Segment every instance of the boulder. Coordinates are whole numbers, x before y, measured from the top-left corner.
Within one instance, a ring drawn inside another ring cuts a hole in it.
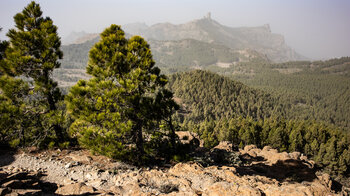
[[[249,151],[246,153],[250,156],[255,158],[256,156],[257,158],[257,153],[254,151]]]
[[[325,173],[323,174],[322,174],[318,176],[317,176],[320,182],[330,189],[331,189],[332,185],[332,181],[330,175]]]
[[[264,146],[262,150],[263,151],[268,151],[272,149],[272,147],[268,146]]]
[[[262,195],[260,191],[257,189],[250,186],[245,185],[241,185],[225,182],[217,182],[205,189],[203,193],[203,196],[213,196],[232,195],[243,195],[258,196]]]
[[[81,183],[69,184],[58,188],[55,193],[61,195],[73,195],[90,194],[95,192],[95,189],[93,187],[85,185],[86,184],[79,182]]]
[[[116,195],[136,195],[134,196],[141,195],[147,195],[141,191],[140,186],[136,183],[131,183],[123,186],[115,186],[111,187],[110,191]]]
[[[218,149],[227,151],[228,152],[232,152],[233,150],[233,144],[231,142],[227,141],[221,141],[218,145],[214,147],[214,149]]]
[[[204,171],[204,168],[200,165],[196,163],[187,164],[185,163],[180,163],[176,165],[173,168],[169,169],[168,173],[178,177],[178,178],[182,178],[187,180],[191,182],[191,189],[195,191],[203,191],[205,187],[209,186],[218,180],[216,176],[214,176],[209,173]]]
[[[256,149],[258,148],[254,145],[248,145],[244,147],[244,151],[247,152],[251,150],[252,149]]]
[[[300,184],[286,184],[282,186],[271,186],[264,190],[263,190],[266,195],[267,196],[292,196],[319,195],[326,195],[328,196],[335,195],[334,193],[330,192],[327,188],[323,186],[318,183],[313,183],[309,184],[305,183],[304,185]]]
[[[301,153],[299,152],[291,152],[293,153],[289,153],[289,156],[293,159],[300,159]]]
[[[147,191],[157,195],[160,194],[168,194],[174,192],[174,193],[185,192],[193,192],[191,186],[191,182],[188,180],[183,178],[179,178],[172,174],[162,172],[164,171],[154,170],[153,168],[153,170],[145,172],[140,176],[142,176],[139,181],[139,184],[142,184],[143,186],[152,187],[150,188],[154,190],[149,190]]]
[[[14,189],[16,190],[12,190],[11,195],[24,195],[39,196],[43,195],[43,194],[42,190],[34,189]]]
[[[185,144],[189,144],[192,140],[198,140],[199,142],[199,146],[202,147],[203,147],[204,143],[204,141],[200,139],[200,138],[197,133],[195,133],[187,131],[177,131],[176,133],[179,138],[181,142],[181,143]]]
[[[87,185],[91,186],[97,189],[100,189],[102,185],[106,183],[106,181],[101,179],[97,179],[87,182]]]
[[[60,162],[58,161],[46,171],[44,175],[36,169],[43,160],[30,157],[30,164],[35,170],[12,164],[6,167],[0,168],[0,182],[0,195],[12,194],[17,195],[52,195],[55,190],[58,195],[172,195],[286,195],[334,195],[335,193],[332,189],[335,185],[328,174],[316,173],[312,162],[297,152],[288,153],[280,152],[267,146],[262,150],[250,145],[241,150],[242,156],[238,152],[230,151],[231,144],[227,142],[222,142],[216,148],[206,152],[210,158],[223,159],[222,156],[235,155],[241,159],[245,159],[242,164],[218,164],[214,162],[211,166],[204,166],[195,162],[179,163],[174,166],[165,167],[141,168],[122,166],[118,163],[109,163],[108,167],[104,166],[104,170],[96,168],[90,162],[88,167],[84,164],[72,167],[82,153],[77,152],[78,157],[73,158]],[[55,179],[50,176],[55,169],[61,169]],[[72,163],[66,170],[65,166],[68,162]],[[24,160],[28,160],[28,156],[24,156]],[[63,172],[67,172],[65,177]],[[100,158],[104,161],[102,155]],[[113,165],[113,169],[109,166]]]

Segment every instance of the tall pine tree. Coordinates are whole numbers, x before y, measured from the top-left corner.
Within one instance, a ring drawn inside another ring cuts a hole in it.
[[[58,109],[58,103],[63,97],[56,83],[52,78],[52,73],[54,69],[59,68],[60,64],[58,60],[62,58],[63,54],[60,48],[61,43],[57,32],[57,28],[49,17],[42,17],[42,12],[40,6],[33,1],[19,13],[14,16],[15,28],[9,30],[7,34],[9,38],[9,44],[4,54],[5,58],[1,66],[1,72],[9,78],[1,83],[1,87],[3,91],[8,88],[14,85],[14,82],[24,83],[28,85],[27,92],[20,94],[25,94],[20,101],[24,102],[15,107],[21,107],[23,114],[27,115],[31,122],[22,122],[23,127],[20,129],[25,129],[29,132],[27,135],[32,138],[34,142],[44,139],[48,136],[53,135],[49,133],[53,130],[55,136],[60,142],[64,141],[64,131],[61,125],[63,120],[63,111]],[[13,96],[7,96],[12,102],[16,101]]]
[[[88,81],[80,81],[72,88],[67,97],[67,106],[69,111],[75,119],[75,121],[72,126],[72,131],[76,133],[79,141],[82,145],[98,152],[112,156],[119,156],[122,155],[113,149],[125,149],[125,144],[135,144],[139,154],[144,155],[144,135],[150,128],[154,121],[158,121],[169,118],[169,115],[174,109],[161,109],[159,106],[166,104],[176,104],[170,101],[172,94],[164,90],[164,87],[167,82],[167,78],[160,74],[160,70],[155,66],[149,46],[143,38],[136,36],[126,40],[123,30],[118,25],[112,25],[101,33],[101,40],[92,47],[89,54],[89,60],[86,72],[93,77]],[[170,106],[167,108],[174,108],[174,106]]]

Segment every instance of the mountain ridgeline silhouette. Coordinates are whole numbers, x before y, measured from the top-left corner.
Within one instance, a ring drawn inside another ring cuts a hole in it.
[[[123,30],[127,33],[133,35],[140,35],[148,40],[161,41],[176,41],[188,39],[224,46],[234,50],[253,50],[258,52],[262,55],[275,62],[281,62],[302,60],[306,60],[307,58],[299,54],[286,44],[283,35],[272,33],[269,24],[256,27],[230,27],[223,25],[211,18],[210,13],[206,16],[183,24],[160,23],[149,26],[144,23],[134,23],[122,25]],[[63,43],[67,44],[71,43],[76,44],[81,44],[85,41],[97,40],[98,34],[81,34],[81,37],[77,37],[79,33],[75,33],[74,36],[75,40],[72,40],[72,36],[69,36],[65,39],[63,39]]]
[[[209,15],[201,19],[194,20],[188,23],[176,25],[169,23],[161,23],[150,26],[149,27],[143,23],[135,23],[123,26],[125,31],[131,34],[140,35],[148,39],[161,40],[172,40],[193,39],[205,42],[221,44],[233,49],[253,49],[265,55],[273,61],[278,62],[301,60],[305,60],[306,58],[296,52],[286,44],[283,36],[278,34],[272,33],[269,25],[267,24],[257,27],[236,27],[236,28],[225,26],[214,20]]]

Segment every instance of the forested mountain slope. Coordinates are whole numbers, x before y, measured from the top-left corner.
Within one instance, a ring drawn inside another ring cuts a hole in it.
[[[194,71],[186,73],[179,73],[170,76],[170,89],[174,92],[176,97],[180,98],[193,112],[186,117],[199,120],[210,119],[219,119],[223,117],[241,116],[245,117],[249,116],[255,119],[265,118],[273,115],[288,119],[309,120],[314,120],[335,125],[349,131],[350,119],[350,113],[348,109],[350,106],[350,90],[349,92],[350,80],[348,77],[329,74],[320,74],[316,72],[310,73],[305,72],[296,74],[282,74],[277,71],[268,71],[268,69],[260,69],[262,70],[249,79],[242,77],[238,79],[249,85],[247,86],[242,83],[234,81],[229,78],[205,71]]]
[[[181,126],[182,130],[191,130],[197,133],[204,141],[204,146],[208,147],[212,147],[216,145],[221,141],[231,141],[234,145],[242,147],[249,144],[254,144],[260,147],[267,146],[271,146],[280,150],[289,152],[298,151],[306,154],[314,159],[316,163],[327,168],[328,172],[334,172],[340,174],[349,174],[350,155],[349,151],[350,133],[346,131],[347,127],[341,125],[342,121],[338,121],[333,123],[323,120],[327,117],[327,113],[321,113],[326,110],[319,110],[320,105],[316,104],[310,108],[300,109],[306,106],[290,102],[293,98],[288,100],[283,96],[276,96],[247,86],[240,82],[237,82],[230,79],[211,72],[198,70],[190,72],[174,74],[170,76],[169,88],[173,91],[177,101],[183,107],[177,114],[175,119]],[[344,114],[344,122],[349,122],[344,111],[335,111],[339,114]]]
[[[243,84],[207,71],[202,71],[199,70],[195,71],[175,74],[170,76],[169,88],[174,92],[175,97],[180,98],[182,104],[188,107],[190,114],[185,117],[195,121],[201,121],[207,119],[217,120],[224,117],[228,118],[236,116],[249,117],[256,119],[261,119],[270,117],[273,115],[283,115],[282,106],[278,104],[278,100],[260,90],[253,89]]]
[[[163,73],[168,74],[184,71],[188,71],[197,69],[208,70],[241,82],[256,89],[260,89],[273,95],[284,105],[284,113],[286,118],[296,118],[304,120],[318,120],[349,129],[350,125],[350,92],[349,88],[350,84],[350,58],[346,57],[324,61],[294,61],[282,63],[272,63],[264,56],[253,50],[235,50],[219,44],[205,42],[192,39],[185,39],[174,41],[163,41],[151,40],[150,44],[156,65],[160,67]],[[64,57],[62,61],[62,68],[55,70],[54,75],[61,87],[67,88],[80,79],[89,77],[85,74],[85,68],[87,64],[89,50],[99,38],[80,44],[74,44],[62,47],[64,53]]]
[[[269,62],[268,58],[254,50],[246,49],[239,50],[237,49],[232,49],[223,45],[218,44],[214,43],[209,43],[192,39],[182,39],[184,40],[166,41],[150,40],[151,50],[157,65],[161,68],[163,72],[168,73],[173,73],[181,71],[186,71],[196,69],[207,69],[208,67],[219,68],[227,68],[235,64],[242,62],[251,62],[255,61],[262,62]]]
[[[243,73],[236,73],[235,68],[224,70],[212,70],[219,73],[224,74],[235,80],[238,80],[249,86],[263,90],[279,97],[280,101],[289,105],[291,109],[286,111],[286,118],[292,118],[316,120],[324,121],[348,129],[350,129],[350,68],[350,57],[342,57],[344,58],[333,59],[326,61],[317,61],[311,62],[307,61],[291,62],[275,64],[257,63],[250,63],[242,64],[235,66],[241,68],[254,70],[253,77]]]

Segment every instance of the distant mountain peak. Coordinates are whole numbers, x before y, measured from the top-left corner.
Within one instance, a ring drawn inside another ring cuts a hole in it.
[[[263,27],[270,33],[271,33],[271,29],[269,24],[264,24]]]
[[[94,39],[99,36],[98,35],[97,33],[86,33],[85,31],[75,32],[77,31],[72,31],[70,34],[62,39],[62,45],[78,44],[83,43],[90,40]]]
[[[192,39],[204,42],[223,45],[231,49],[235,50],[250,49],[258,52],[275,62],[280,62],[302,60],[306,60],[306,58],[296,52],[286,44],[283,35],[272,33],[269,23],[255,27],[231,27],[220,24],[219,22],[213,19],[211,14],[209,11],[204,17],[182,24],[172,24],[168,22],[164,23],[158,23],[151,26],[140,22],[122,25],[124,31],[132,35],[140,35],[148,40],[169,41],[174,40]],[[98,34],[88,34],[84,32],[72,33],[73,34],[81,34],[80,39],[70,39],[68,43],[79,43],[96,38]],[[66,38],[62,42],[67,44]]]
[[[208,12],[206,16],[203,17],[206,19],[211,20],[212,19],[211,16],[211,12]]]
[[[78,39],[87,35],[87,34],[89,34],[84,31],[72,31],[68,36],[64,37],[63,37],[62,41],[63,45],[68,45],[73,43]]]
[[[221,24],[212,18],[210,11],[204,17],[182,24],[175,25],[170,23],[159,23],[146,28],[145,26],[141,27],[125,29],[129,34],[140,35],[147,39],[160,40],[172,40],[193,39],[209,43],[216,43],[224,45],[232,49],[238,50],[243,49],[252,49],[266,56],[273,61],[278,62],[301,60],[305,60],[306,58],[296,52],[285,43],[283,35],[272,33],[269,23],[256,27],[229,27]]]

